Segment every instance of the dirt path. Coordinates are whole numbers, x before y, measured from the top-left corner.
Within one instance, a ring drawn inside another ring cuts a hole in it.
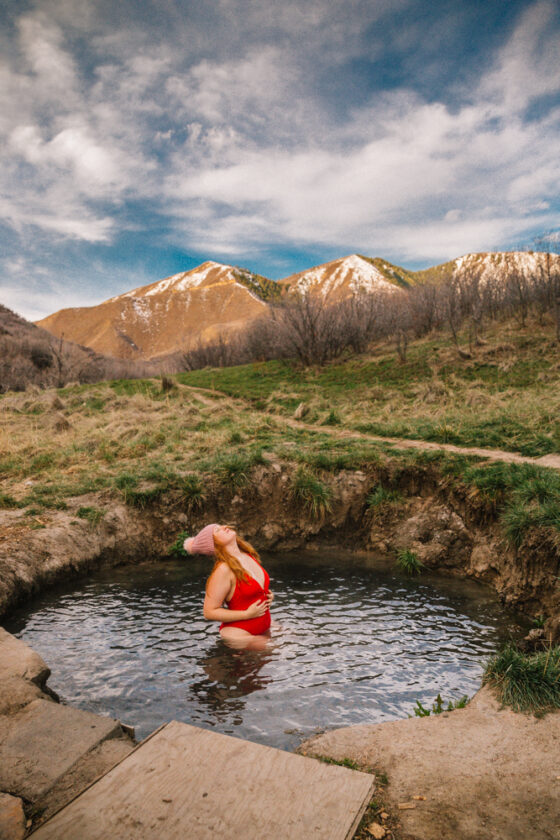
[[[385,443],[403,449],[411,449],[443,451],[463,455],[473,455],[493,461],[532,464],[538,466],[560,469],[560,454],[550,454],[535,458],[504,450],[459,446],[451,444],[412,439],[394,438],[368,434],[349,430],[309,424],[279,415],[255,411],[256,414],[265,418],[272,418],[284,423],[291,428],[324,433],[342,439],[357,439]],[[203,397],[202,393],[223,399],[228,398],[223,392],[205,388],[183,385],[182,387],[192,391],[206,405],[212,404],[212,400]],[[231,397],[232,404],[240,404],[247,408],[247,403],[239,398]]]
[[[376,436],[349,430],[341,430],[307,424],[287,418],[283,418],[287,425],[297,428],[328,433],[340,438],[355,438],[387,443],[399,448],[408,448],[424,450],[440,450],[463,455],[474,455],[494,461],[501,461],[513,463],[525,463],[560,469],[560,455],[551,454],[537,458],[526,456],[510,451],[458,446],[451,444],[439,443],[421,440],[396,438]]]

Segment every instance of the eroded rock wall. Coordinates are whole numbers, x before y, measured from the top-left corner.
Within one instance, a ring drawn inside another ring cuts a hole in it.
[[[142,511],[121,503],[90,497],[73,500],[75,510],[80,505],[95,503],[108,510],[97,525],[76,518],[73,509],[52,512],[41,530],[29,530],[20,511],[0,511],[3,540],[0,549],[0,614],[49,584],[106,564],[114,565],[164,556],[180,530],[191,533],[211,520],[231,523],[261,550],[281,551],[329,545],[359,550],[367,549],[394,557],[400,549],[411,549],[427,567],[484,581],[495,588],[504,602],[533,616],[542,615],[547,618],[546,634],[560,638],[560,593],[557,551],[544,540],[536,540],[529,550],[515,551],[505,540],[498,523],[471,506],[466,498],[458,498],[430,469],[411,468],[389,476],[385,467],[373,467],[367,471],[340,471],[322,476],[332,493],[330,511],[315,517],[301,500],[295,499],[292,490],[294,465],[272,461],[253,470],[251,481],[238,489],[210,488],[203,509],[189,511],[176,496]],[[401,492],[401,501],[370,507],[366,501],[373,488],[388,481]]]

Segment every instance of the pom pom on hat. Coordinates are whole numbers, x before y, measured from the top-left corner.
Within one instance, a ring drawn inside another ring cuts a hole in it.
[[[204,527],[195,537],[187,538],[183,545],[185,550],[190,554],[196,554],[213,555],[215,552],[215,548],[213,536],[215,528],[218,526],[215,522]]]

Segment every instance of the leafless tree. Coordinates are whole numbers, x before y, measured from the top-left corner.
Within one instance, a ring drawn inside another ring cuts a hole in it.
[[[558,258],[554,259],[554,255],[548,250],[545,255],[544,260],[539,263],[537,275],[534,279],[536,291],[540,306],[539,308],[541,316],[548,310],[552,313],[553,321],[555,328],[555,335],[556,343],[560,344],[560,267]]]
[[[345,347],[342,318],[337,304],[328,305],[322,295],[309,292],[294,292],[272,308],[272,318],[276,325],[278,336],[289,355],[294,356],[304,365],[309,366],[317,364],[322,365],[341,354]]]

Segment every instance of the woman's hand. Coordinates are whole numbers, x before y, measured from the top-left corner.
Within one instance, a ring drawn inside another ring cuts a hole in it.
[[[250,619],[263,616],[268,610],[270,601],[268,595],[266,598],[255,602],[248,607],[245,611],[246,619]]]

